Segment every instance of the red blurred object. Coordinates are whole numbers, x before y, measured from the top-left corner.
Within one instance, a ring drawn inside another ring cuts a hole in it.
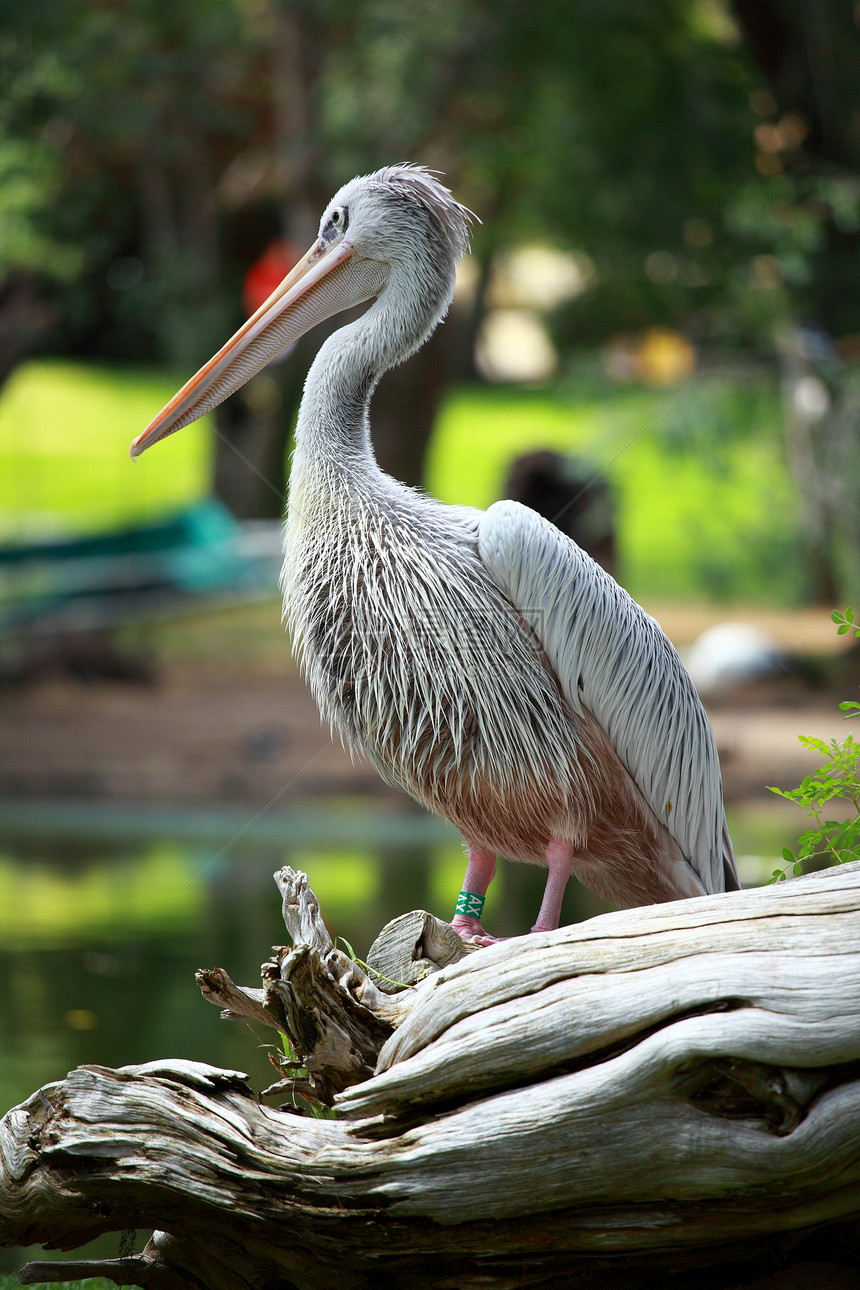
[[[263,253],[249,268],[244,276],[242,290],[242,302],[247,316],[251,316],[268,298],[286,275],[299,260],[301,253],[292,243],[280,239],[271,242]]]

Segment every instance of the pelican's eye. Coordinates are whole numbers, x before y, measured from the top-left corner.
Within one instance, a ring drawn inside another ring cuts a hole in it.
[[[344,207],[335,207],[329,216],[324,233],[325,240],[332,240],[336,235],[341,234],[346,230],[348,223],[348,210]]]

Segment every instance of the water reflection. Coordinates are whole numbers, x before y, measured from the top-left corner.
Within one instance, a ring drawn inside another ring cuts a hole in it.
[[[249,821],[247,814],[222,811],[149,812],[139,807],[45,804],[5,808],[0,841],[0,1113],[79,1064],[125,1065],[165,1057],[186,1057],[248,1071],[257,1090],[274,1078],[265,1050],[272,1036],[245,1023],[226,1023],[197,993],[194,970],[221,965],[241,984],[259,984],[259,966],[270,946],[286,939],[272,873],[286,862],[309,873],[332,934],[345,937],[361,957],[380,928],[394,916],[418,906],[449,916],[461,882],[465,862],[458,836],[440,821],[410,811],[386,813],[373,804],[337,801]],[[539,906],[544,874],[533,866],[502,865],[487,902],[487,924],[500,935],[525,932]],[[739,852],[752,851],[763,857],[752,881],[764,880],[796,833],[793,820],[771,814],[766,825],[759,819],[732,822]],[[572,884],[563,908],[566,923],[590,916],[605,908],[593,895]],[[14,1252],[0,1252],[0,1270],[20,1265]]]
[[[199,1000],[192,975],[199,966],[223,966],[241,983],[258,984],[260,963],[270,946],[286,939],[272,873],[286,862],[308,872],[332,933],[345,937],[361,956],[384,923],[408,909],[424,906],[444,916],[452,910],[465,862],[458,837],[441,822],[422,815],[386,813],[366,804],[335,802],[249,823],[229,812],[184,812],[173,817],[141,810],[46,804],[5,811],[0,840],[0,1030],[0,1106],[4,1110],[82,1061],[122,1065],[163,1056],[182,1056],[251,1069],[256,1084],[269,1080],[267,1060],[243,1026],[219,1023],[217,1011]],[[543,875],[531,867],[505,865],[488,899],[487,920],[501,935],[524,931],[539,905]],[[596,913],[601,905],[588,894],[572,889],[564,913],[568,922]]]

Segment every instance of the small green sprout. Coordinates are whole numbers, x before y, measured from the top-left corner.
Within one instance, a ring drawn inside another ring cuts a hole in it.
[[[379,981],[392,986],[399,990],[405,990],[409,988],[407,984],[394,981],[386,977],[370,966],[365,961],[360,959],[347,939],[342,936],[337,936],[336,941],[341,941],[349,958],[354,962],[373,980]]]
[[[791,870],[796,877],[803,871],[804,862],[826,858],[837,864],[860,859],[860,743],[851,734],[844,740],[833,739],[828,742],[810,736],[799,736],[801,744],[824,759],[824,763],[794,789],[784,790],[770,786],[769,791],[800,805],[813,826],[800,834],[796,853],[789,848],[783,849],[784,868],[773,870],[772,881],[783,881]],[[836,609],[830,614],[839,635],[852,634],[860,638],[860,628],[852,608],[848,606],[844,613]],[[854,816],[842,821],[825,818],[825,807],[836,799],[851,802]],[[845,700],[838,705],[847,720],[860,715],[860,703]]]

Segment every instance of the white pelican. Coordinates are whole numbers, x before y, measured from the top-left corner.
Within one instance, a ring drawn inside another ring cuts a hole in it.
[[[467,843],[468,863],[453,923],[463,937],[487,945],[480,915],[498,855],[547,867],[546,888],[533,932],[557,928],[566,884],[572,872],[606,899],[627,906],[737,888],[737,873],[724,815],[717,751],[707,718],[681,661],[655,622],[574,543],[536,513],[514,502],[495,503],[486,512],[443,504],[384,475],[373,456],[369,426],[370,397],[385,371],[413,354],[441,321],[451,300],[457,263],[467,248],[470,215],[429,171],[404,164],[354,179],[340,189],[322,216],[318,240],[264,304],[164,408],[131,446],[132,457],[214,408],[316,323],[361,302],[374,301],[364,313],[326,339],[308,373],[298,420],[285,534],[284,605],[296,655],[322,714],[351,751],[367,756],[383,777],[456,825]]]

